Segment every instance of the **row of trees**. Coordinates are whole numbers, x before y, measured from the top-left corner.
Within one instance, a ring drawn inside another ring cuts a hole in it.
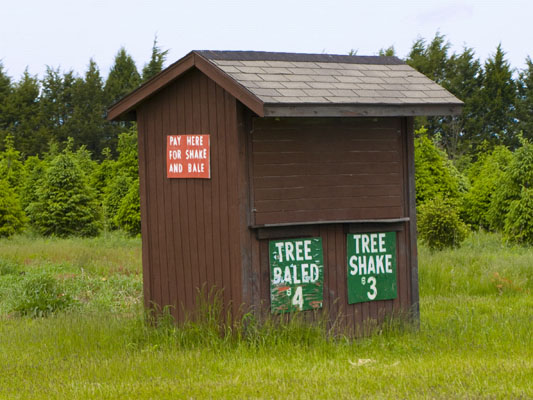
[[[56,145],[41,158],[33,155],[23,160],[19,151],[14,148],[12,135],[5,139],[5,148],[0,154],[0,233],[0,237],[9,236],[20,232],[28,226],[36,232],[46,236],[96,236],[104,229],[109,230],[121,229],[132,235],[140,234],[139,190],[136,129],[132,129],[119,135],[117,148],[118,156],[114,161],[110,156],[110,151],[104,151],[104,159],[99,162],[92,159],[89,151],[83,146],[74,151],[74,140],[69,138],[60,152]]]
[[[507,241],[520,244],[533,245],[533,143],[518,135],[519,147],[513,152],[503,145],[498,145],[492,150],[479,155],[476,161],[469,164],[464,172],[460,172],[450,160],[445,151],[439,148],[437,141],[430,138],[426,129],[420,129],[415,140],[415,173],[417,204],[419,215],[418,227],[421,236],[430,246],[438,249],[449,247],[458,246],[468,232],[467,228],[502,232]]]
[[[68,137],[72,138],[75,149],[83,146],[97,158],[103,159],[103,149],[108,148],[115,158],[119,133],[132,125],[112,123],[105,120],[107,107],[155,75],[162,69],[167,53],[159,48],[154,39],[151,58],[140,73],[132,57],[122,47],[117,53],[106,80],[104,80],[96,63],[90,59],[87,70],[83,76],[79,76],[73,71],[62,72],[59,68],[48,67],[42,80],[32,75],[26,70],[19,81],[15,82],[6,73],[4,67],[0,61],[0,151],[8,135],[13,137],[15,147],[25,159],[30,156],[42,155],[49,151],[50,146],[66,143]]]
[[[108,123],[104,118],[107,107],[161,70],[167,53],[161,50],[155,40],[150,61],[139,73],[133,60],[123,48],[119,50],[105,83],[96,64],[91,60],[84,76],[49,68],[41,81],[26,72],[18,82],[13,82],[0,65],[0,224],[0,236],[7,236],[29,226],[43,235],[95,235],[103,229],[123,229],[135,235],[140,231],[136,138],[135,125]],[[465,102],[464,112],[460,117],[417,118],[416,159],[417,204],[420,210],[420,227],[423,231],[426,220],[430,231],[440,232],[443,227],[454,226],[451,242],[440,244],[455,245],[465,235],[467,224],[474,228],[502,231],[510,241],[533,244],[533,146],[530,142],[533,138],[533,63],[528,57],[524,71],[512,70],[501,47],[483,64],[476,58],[473,49],[465,48],[461,54],[450,54],[450,45],[441,34],[428,43],[422,39],[415,41],[406,62],[439,83]],[[394,55],[394,49],[390,48],[381,52],[387,55]]]
[[[520,146],[520,135],[533,140],[533,62],[529,56],[526,60],[526,67],[522,70],[514,70],[506,59],[501,45],[497,46],[495,53],[482,64],[475,54],[473,49],[465,47],[461,53],[450,53],[450,44],[443,35],[437,34],[429,44],[423,38],[415,41],[405,62],[441,85],[465,103],[462,115],[458,117],[438,117],[417,119],[417,128],[424,126],[440,147],[446,150],[451,159],[466,163],[480,154],[493,149],[499,145],[504,145],[513,150]],[[393,55],[394,49],[390,48],[381,52]]]

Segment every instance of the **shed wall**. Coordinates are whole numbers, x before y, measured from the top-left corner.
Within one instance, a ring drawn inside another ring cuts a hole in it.
[[[386,219],[399,218],[405,215],[404,193],[405,179],[401,161],[404,156],[400,118],[282,118],[254,119],[252,139],[253,185],[253,216],[255,226],[279,224],[370,219]]]
[[[288,238],[322,237],[324,259],[324,308],[329,314],[329,322],[336,321],[342,329],[361,334],[367,320],[379,321],[393,313],[417,312],[418,295],[416,253],[416,237],[414,207],[414,188],[409,177],[414,174],[412,139],[412,118],[389,118],[385,119],[330,119],[325,121],[317,119],[306,121],[301,127],[297,118],[293,121],[255,121],[251,142],[253,162],[250,174],[252,178],[252,201],[256,209],[254,234],[251,238],[252,257],[251,272],[252,303],[266,314],[270,313],[270,289],[269,240]],[[347,287],[347,262],[346,249],[348,233],[384,232],[397,231],[397,299],[348,304]],[[339,207],[339,199],[350,204],[337,214],[329,213],[328,207],[306,210],[306,218],[300,219],[301,204],[328,204],[330,195],[333,207]],[[331,169],[331,176],[322,180],[321,175],[326,169],[315,168],[314,162],[322,162]],[[266,214],[263,204],[278,208],[277,214]],[[283,223],[301,221],[285,226],[261,227],[261,225]],[[274,182],[278,186],[265,190],[263,182]],[[333,174],[336,168],[344,172],[337,179]],[[294,150],[274,153],[275,147]],[[307,197],[320,199],[315,203],[306,202]],[[351,220],[377,220],[375,222],[347,222]],[[374,168],[364,169],[363,163],[373,164]],[[267,170],[276,172],[277,176],[261,173]],[[387,198],[389,202],[380,206],[380,198]],[[299,176],[292,170],[293,166],[303,172]],[[292,209],[281,211],[286,204],[292,204]],[[323,224],[320,219],[340,221]],[[361,198],[361,191],[366,191],[367,200]],[[312,132],[309,141],[305,141],[308,131]],[[295,199],[292,203],[285,202],[284,198]]]
[[[171,305],[171,312],[177,320],[183,321],[195,307],[199,289],[203,288],[208,291],[212,288],[223,289],[224,304],[232,304],[235,312],[242,301],[239,196],[240,173],[237,128],[237,101],[223,89],[197,70],[193,69],[140,105],[137,109],[140,180],[144,290],[146,307]],[[173,134],[209,134],[211,143],[211,179],[167,179],[166,174],[166,136]]]

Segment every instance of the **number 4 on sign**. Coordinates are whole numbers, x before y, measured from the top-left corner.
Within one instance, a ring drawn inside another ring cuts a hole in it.
[[[303,308],[303,302],[304,304],[303,297],[303,291],[302,286],[298,286],[296,289],[294,296],[292,299],[292,303],[293,305],[298,307],[301,311]]]

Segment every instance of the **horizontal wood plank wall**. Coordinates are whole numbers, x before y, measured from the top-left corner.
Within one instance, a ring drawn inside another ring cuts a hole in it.
[[[322,118],[300,118],[286,119],[264,118],[254,120],[252,137],[254,218],[253,225],[258,226],[276,224],[321,221],[397,218],[405,216],[403,191],[405,182],[401,160],[402,147],[400,118],[377,118],[373,119],[347,118],[332,119]]]
[[[137,109],[139,136],[139,155],[141,186],[141,209],[145,302],[158,308],[171,306],[171,312],[179,322],[191,316],[196,307],[199,291],[221,290],[226,309],[231,303],[233,312],[237,312],[242,300],[238,184],[239,153],[237,134],[237,102],[233,97],[197,70],[192,70],[145,102]],[[209,134],[211,141],[211,179],[167,179],[166,174],[166,137],[171,134]]]

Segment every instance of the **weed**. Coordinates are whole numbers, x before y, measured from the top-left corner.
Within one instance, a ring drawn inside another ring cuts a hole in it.
[[[27,315],[33,317],[43,317],[60,310],[66,309],[74,304],[72,297],[67,293],[59,282],[54,277],[47,273],[39,273],[26,276],[14,290],[12,302],[12,311],[20,315]]]

